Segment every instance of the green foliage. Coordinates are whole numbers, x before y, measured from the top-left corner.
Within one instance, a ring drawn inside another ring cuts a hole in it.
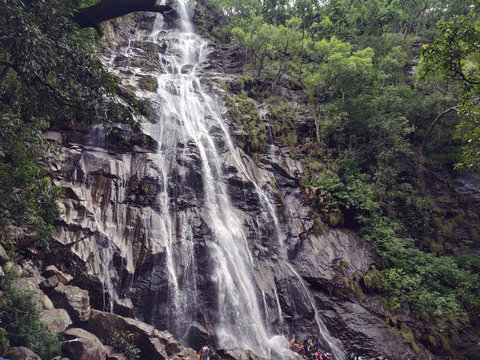
[[[238,136],[236,138],[237,144],[248,154],[252,156],[257,153],[261,153],[264,151],[266,143],[266,129],[264,124],[259,115],[254,101],[244,96],[236,96],[228,98],[227,102],[229,108],[229,113],[233,120],[243,127],[244,135]]]
[[[140,88],[149,91],[155,91],[157,87],[157,80],[155,77],[151,76],[144,76],[140,77],[138,84]]]
[[[424,46],[422,50],[423,64],[423,76],[431,74],[439,75],[448,80],[459,82],[462,88],[460,100],[457,106],[461,120],[457,127],[456,137],[463,142],[463,155],[461,161],[457,163],[457,167],[478,167],[480,163],[480,134],[479,117],[480,107],[478,99],[478,94],[480,90],[480,21],[479,16],[480,4],[479,0],[471,0],[466,2],[469,11],[446,21],[439,22],[440,35],[432,42]]]
[[[291,18],[283,25],[274,26],[270,24],[264,23],[261,17],[256,17],[250,22],[244,22],[232,30],[233,41],[242,45],[245,47],[251,68],[255,71],[257,77],[261,77],[270,82],[270,87],[272,91],[282,79],[285,74],[294,72],[297,66],[302,47],[302,33],[300,30],[301,20],[298,18]]]
[[[134,334],[128,331],[123,331],[121,332],[115,331],[111,338],[106,342],[114,348],[116,352],[122,353],[126,356],[128,360],[134,360],[140,358],[140,350],[135,346],[133,342],[134,338]]]
[[[26,346],[37,354],[42,358],[49,359],[57,355],[61,354],[61,340],[59,336],[50,332],[45,323],[40,320],[37,306],[36,295],[30,291],[22,291],[15,289],[10,286],[12,276],[8,276],[2,281],[1,288],[4,293],[4,295],[0,301],[0,334],[1,336],[0,341],[3,348],[10,346]]]
[[[48,123],[42,117],[36,117],[26,123],[22,119],[21,103],[25,100],[25,106],[28,99],[23,99],[23,88],[17,83],[12,87],[17,86],[16,91],[7,91],[12,89],[9,83],[4,86],[4,92],[0,92],[0,155],[0,242],[8,248],[11,231],[24,230],[28,239],[37,243],[44,249],[48,249],[48,241],[53,229],[53,224],[59,213],[56,201],[61,194],[61,190],[53,186],[46,174],[46,170],[36,165],[39,159],[44,160],[49,153],[50,147],[43,138],[42,133]]]
[[[61,191],[52,185],[44,166],[56,150],[43,139],[42,133],[52,124],[70,123],[75,121],[108,123],[111,119],[127,116],[113,101],[115,90],[115,79],[104,68],[97,56],[98,43],[91,31],[80,31],[72,19],[76,7],[90,5],[91,1],[52,1],[14,0],[0,2],[0,177],[0,243],[12,248],[20,248],[32,242],[48,250],[48,242],[53,230],[53,223],[60,213],[55,201],[61,196]],[[22,243],[11,242],[13,232]]]
[[[0,356],[3,356],[8,351],[10,347],[10,343],[8,338],[8,334],[7,330],[2,327],[0,327]]]
[[[284,103],[280,98],[271,97],[267,99],[268,109],[267,119],[271,127],[272,133],[281,144],[293,147],[297,145],[298,138],[296,131],[296,123],[298,119],[298,116],[295,109],[291,105]]]

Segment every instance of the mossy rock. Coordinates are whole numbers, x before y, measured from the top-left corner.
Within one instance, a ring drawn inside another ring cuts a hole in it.
[[[142,75],[138,81],[138,85],[140,89],[153,92],[154,90],[155,92],[158,86],[157,80],[155,77],[147,75]]]

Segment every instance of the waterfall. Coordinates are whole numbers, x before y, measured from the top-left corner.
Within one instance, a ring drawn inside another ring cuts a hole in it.
[[[144,128],[158,143],[153,165],[158,173],[159,194],[155,200],[156,215],[150,219],[158,231],[149,235],[150,241],[164,256],[158,258],[152,267],[151,287],[153,296],[152,318],[146,320],[166,328],[182,341],[188,342],[188,331],[193,322],[205,323],[214,334],[219,347],[229,349],[237,348],[250,349],[260,356],[287,359],[296,357],[288,349],[288,342],[284,334],[274,334],[266,319],[269,313],[265,292],[256,281],[257,260],[252,251],[252,239],[248,238],[241,210],[233,206],[229,193],[224,162],[227,157],[237,170],[240,176],[252,185],[251,189],[262,210],[253,217],[258,235],[271,234],[278,246],[279,261],[288,262],[281,223],[268,193],[257,184],[255,177],[230,137],[221,106],[202,84],[202,70],[208,59],[210,43],[195,32],[189,16],[189,0],[178,0],[174,6],[178,17],[173,25],[157,15],[152,32],[138,34],[136,42],[157,44],[162,69],[154,73],[157,89],[137,94],[155,105],[155,119],[150,123],[143,124]],[[285,331],[278,290],[274,286],[271,292],[281,331]],[[334,346],[315,309],[317,323],[321,334],[327,343]],[[199,305],[200,298],[215,310],[213,315]],[[130,40],[122,55],[128,56],[135,45]],[[208,279],[199,284],[198,273],[208,274]],[[134,69],[134,76],[141,75],[142,70]],[[337,359],[341,359],[339,350],[333,354]],[[310,295],[310,303],[315,310],[314,302]],[[291,268],[293,273],[301,280],[297,273]],[[192,206],[193,201],[201,206]]]

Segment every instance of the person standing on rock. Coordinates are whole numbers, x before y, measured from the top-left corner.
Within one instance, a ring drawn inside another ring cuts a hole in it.
[[[200,360],[210,360],[209,354],[210,350],[208,346],[206,345],[201,349],[200,354]]]

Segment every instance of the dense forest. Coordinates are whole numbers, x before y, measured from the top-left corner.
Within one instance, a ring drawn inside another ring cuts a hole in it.
[[[438,351],[456,353],[450,344],[466,332],[478,337],[480,318],[480,217],[470,200],[452,190],[453,179],[460,174],[477,177],[480,163],[480,1],[476,0],[295,0],[202,0],[195,14],[199,29],[220,46],[238,46],[246,62],[244,71],[222,85],[230,95],[227,104],[231,118],[247,130],[246,136],[237,137],[237,145],[259,163],[270,136],[303,163],[302,190],[317,215],[316,230],[320,233],[329,227],[346,227],[354,230],[371,243],[381,259],[381,266],[346,279],[345,289],[334,295],[362,297],[367,293],[380,294],[393,326],[397,321],[395,315],[407,311],[420,321],[415,329],[402,324],[397,331],[414,349],[418,342]],[[121,94],[116,80],[99,61],[98,52],[104,45],[98,31],[82,28],[73,20],[77,9],[91,5],[96,1],[56,0],[0,0],[0,242],[13,260],[29,256],[30,252],[49,252],[49,240],[60,212],[56,202],[62,196],[62,189],[53,186],[47,168],[55,159],[55,148],[41,133],[53,126],[70,126],[75,122],[91,123],[132,122],[139,105],[132,101],[115,102]],[[14,274],[10,273],[1,280],[5,294],[0,303],[0,354],[11,345],[24,344],[45,357],[58,353],[59,341],[48,335],[26,294],[8,290]],[[266,104],[268,125],[259,116],[258,105]]]

